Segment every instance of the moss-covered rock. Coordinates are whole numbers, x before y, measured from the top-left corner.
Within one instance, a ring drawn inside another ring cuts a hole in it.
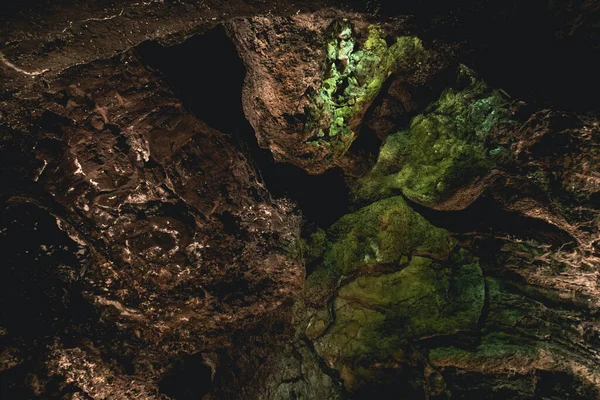
[[[359,133],[359,129],[384,84],[393,75],[402,79],[408,91],[416,87],[428,87],[436,78],[436,73],[454,62],[453,46],[443,45],[425,49],[420,39],[402,21],[374,23],[372,18],[363,14],[344,12],[333,17],[330,12],[321,12],[296,14],[288,18],[270,17],[238,18],[224,25],[245,65],[246,71],[242,99],[245,115],[254,129],[259,146],[270,150],[276,161],[293,163],[311,174],[320,174],[335,166],[347,169],[355,168],[352,156],[346,154]]]
[[[307,288],[311,298],[320,299],[331,292],[341,277],[362,274],[391,268],[392,270],[407,265],[412,255],[421,255],[440,260],[447,259],[456,243],[445,230],[432,226],[425,218],[414,212],[400,195],[376,202],[340,219],[330,228],[323,263],[308,277]]]
[[[345,372],[344,381],[349,389],[362,385],[359,381],[364,380],[356,366],[368,360],[370,364],[383,363],[405,363],[405,353],[410,343],[418,339],[475,330],[483,306],[484,296],[484,286],[482,272],[475,260],[468,264],[443,265],[425,257],[414,257],[406,268],[393,273],[376,276],[362,276],[341,288],[334,301],[335,321],[322,337],[315,340],[315,348],[331,367]]]
[[[312,340],[318,353],[330,367],[339,371],[347,387],[352,390],[373,379],[379,379],[377,369],[369,366],[386,364],[394,371],[406,358],[406,351],[415,340],[438,335],[446,335],[475,329],[484,302],[484,281],[477,259],[464,250],[455,248],[456,241],[445,230],[435,227],[411,209],[402,197],[392,197],[372,204],[342,218],[330,228],[323,263],[308,277],[307,288],[309,301],[318,302],[333,297],[332,305],[315,312],[306,329],[306,335]]]
[[[413,119],[407,129],[390,135],[381,149],[377,163],[371,172],[358,183],[354,193],[357,201],[362,202],[384,198],[400,192],[413,201],[428,206],[434,206],[446,200],[461,186],[487,173],[504,151],[502,147],[495,146],[489,143],[488,137],[493,128],[501,124],[510,123],[507,103],[497,91],[493,91],[468,68],[460,66],[458,74],[457,82],[445,90],[437,101],[431,104],[424,112]]]
[[[327,44],[326,74],[320,87],[313,96],[311,103],[305,110],[308,119],[305,127],[306,143],[315,146],[323,151],[330,160],[337,160],[347,151],[356,136],[356,130],[360,124],[367,109],[378,93],[386,79],[393,73],[406,69],[409,63],[415,63],[426,53],[418,37],[406,36],[396,37],[391,46],[386,42],[384,29],[377,25],[370,25],[366,40],[359,47],[352,24],[346,20],[333,22],[329,32],[330,37]]]

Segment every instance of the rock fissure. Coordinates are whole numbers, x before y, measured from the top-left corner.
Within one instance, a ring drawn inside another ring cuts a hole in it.
[[[526,4],[511,6],[496,0],[464,9],[451,2],[417,5],[382,2],[355,3],[183,2],[51,4],[12,4],[2,16],[0,67],[0,252],[3,257],[0,273],[0,391],[2,399],[43,398],[72,399],[332,399],[592,399],[600,396],[599,250],[598,186],[600,122],[596,108],[578,95],[598,87],[592,55],[599,55],[591,5]],[[491,30],[504,34],[505,40],[491,38]]]

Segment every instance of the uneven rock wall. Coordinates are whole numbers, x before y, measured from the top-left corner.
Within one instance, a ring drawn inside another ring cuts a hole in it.
[[[351,399],[374,398],[431,399],[600,399],[599,309],[600,225],[600,119],[597,100],[584,98],[600,87],[595,70],[599,53],[597,6],[591,2],[513,4],[504,2],[303,2],[114,2],[28,2],[6,6],[0,33],[0,252],[3,258],[0,273],[0,388],[3,399],[48,398],[81,399]]]

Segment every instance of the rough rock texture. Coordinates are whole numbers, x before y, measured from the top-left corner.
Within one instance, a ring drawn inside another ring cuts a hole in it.
[[[420,38],[410,35],[401,22],[390,24],[377,24],[368,20],[366,15],[327,10],[312,14],[300,14],[286,18],[270,18],[234,19],[227,27],[248,70],[242,96],[245,112],[256,133],[259,145],[270,150],[277,161],[290,162],[303,168],[310,173],[317,174],[335,166],[351,167],[353,161],[344,158],[358,132],[367,111],[384,85],[393,74],[401,77],[405,90],[410,90],[429,80],[440,67],[442,55],[424,48]]]
[[[578,399],[600,399],[600,119],[598,102],[600,57],[598,6],[595,2],[463,2],[309,1],[304,3],[252,1],[118,1],[27,2],[2,5],[0,38],[0,391],[2,399]]]
[[[158,380],[177,356],[226,346],[233,330],[250,328],[275,311],[301,287],[304,273],[298,261],[285,255],[298,239],[301,222],[284,201],[274,202],[250,164],[228,136],[211,129],[191,115],[155,75],[127,54],[73,69],[47,84],[36,123],[42,129],[29,136],[21,154],[31,159],[30,179],[36,183],[32,189],[20,188],[3,198],[6,226],[3,231],[6,253],[19,240],[12,231],[20,229],[17,220],[11,221],[9,215],[31,209],[47,218],[44,228],[66,232],[66,245],[60,249],[71,262],[65,265],[51,262],[58,245],[46,242],[43,236],[33,243],[19,244],[35,263],[46,258],[40,267],[62,286],[76,282],[81,289],[79,302],[93,308],[103,327],[115,333],[79,337],[68,340],[91,340],[90,346],[104,352],[116,352],[130,364],[129,375]],[[66,347],[59,328],[47,360],[49,370],[65,379],[58,387],[75,384],[94,399],[113,391],[132,398],[131,389],[148,396],[156,391],[155,387],[127,388],[129,380],[107,366],[104,372],[92,369],[97,355]],[[25,272],[20,268],[22,251],[8,261],[6,282],[25,279],[36,270]],[[108,373],[116,374],[116,381],[107,386],[88,383]],[[23,296],[9,290],[3,294],[3,308]],[[43,296],[28,300],[33,308],[45,301]],[[9,314],[8,320],[17,326],[21,316]],[[207,355],[208,366],[218,362]],[[13,327],[8,325],[6,334],[11,335]],[[6,174],[13,166],[6,162]]]
[[[498,92],[492,91],[462,64],[458,69],[455,84],[444,90],[439,99],[411,121],[407,130],[390,135],[381,149],[377,163],[371,172],[362,177],[356,190],[357,201],[362,202],[388,196],[399,191],[412,201],[437,209],[465,208],[480,195],[484,186],[480,182],[487,175],[497,159],[505,152],[505,148],[494,143],[492,129],[511,123],[508,105]],[[469,190],[471,197],[464,196],[464,185],[481,189]]]
[[[452,240],[446,231],[432,226],[408,206],[402,198],[394,197],[373,204],[343,218],[331,227],[333,242],[326,250],[323,263],[311,276],[306,290],[322,292],[325,285],[336,293],[328,310],[318,311],[308,324],[306,334],[315,344],[316,351],[333,368],[339,371],[346,387],[355,390],[375,377],[379,380],[378,371],[400,369],[399,365],[407,361],[405,351],[408,342],[475,329],[483,306],[484,294],[483,278],[477,260],[462,250],[455,248],[456,242]],[[313,302],[317,296],[309,296]]]

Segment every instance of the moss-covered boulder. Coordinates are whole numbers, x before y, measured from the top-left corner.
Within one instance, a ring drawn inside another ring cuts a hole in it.
[[[377,366],[384,365],[396,371],[406,360],[408,350],[414,341],[440,335],[450,335],[475,329],[483,306],[484,296],[484,281],[477,259],[464,250],[455,247],[456,241],[444,230],[433,226],[409,207],[402,197],[392,197],[372,204],[344,217],[332,226],[328,235],[330,241],[325,252],[323,263],[308,277],[307,290],[309,301],[317,302],[332,298],[329,304],[314,314],[307,327],[306,334],[312,340],[318,353],[330,367],[339,371],[347,388],[353,390],[375,380],[384,379]]]
[[[413,255],[417,255],[439,260],[446,260],[457,243],[445,230],[432,226],[425,218],[413,211],[400,195],[376,202],[342,218],[332,225],[327,234],[326,250],[321,264],[308,278],[307,287],[309,298],[318,304],[331,293],[341,279],[362,274],[396,270],[407,265]]]
[[[372,201],[390,196],[401,192],[411,200],[430,207],[446,209],[463,208],[476,198],[479,193],[471,194],[460,201],[448,201],[463,187],[473,183],[473,181],[487,174],[504,151],[502,147],[494,145],[488,137],[494,128],[511,122],[507,102],[498,91],[492,90],[471,71],[466,66],[460,66],[456,83],[444,90],[439,99],[430,105],[424,112],[413,119],[407,129],[390,135],[381,149],[377,163],[369,174],[359,181],[354,192],[355,197],[358,202]]]
[[[368,108],[389,76],[394,72],[399,72],[408,68],[408,64],[416,62],[426,54],[421,40],[413,36],[398,36],[388,45],[385,31],[378,25],[369,25],[367,38],[363,43],[359,43],[352,24],[346,20],[334,22],[328,32],[326,71],[323,82],[311,99],[311,104],[304,109],[308,119],[305,127],[306,143],[315,146],[329,161],[335,161],[344,155],[355,138],[360,124]]]
[[[344,167],[343,158],[354,140],[367,111],[388,79],[393,74],[404,76],[411,82],[427,84],[433,77],[421,67],[434,51],[424,48],[420,39],[414,35],[400,22],[373,24],[367,16],[354,13],[340,13],[334,18],[327,11],[289,16],[288,18],[275,17],[269,18],[235,19],[225,26],[244,62],[247,72],[242,97],[245,114],[256,133],[259,145],[270,150],[276,160],[292,163],[312,174],[319,174],[337,165]]]

